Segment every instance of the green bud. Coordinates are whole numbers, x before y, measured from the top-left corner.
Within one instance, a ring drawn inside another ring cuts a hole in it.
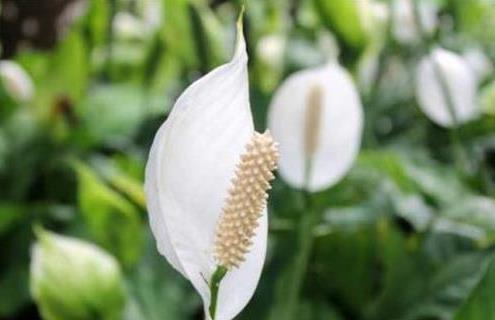
[[[370,0],[351,1],[345,0],[335,0],[331,1],[323,0],[313,0],[317,10],[320,14],[322,21],[330,30],[336,34],[340,42],[349,47],[359,51],[365,47],[372,37],[378,37],[372,33],[380,31],[377,29],[384,29],[383,27],[379,28],[378,25],[383,25],[387,17],[386,9],[381,3]]]
[[[39,308],[44,320],[65,320],[69,319],[88,320],[100,319],[105,320],[120,319],[124,307],[125,301],[121,270],[116,260],[111,256],[94,245],[74,238],[57,235],[40,228],[36,230],[38,241],[34,246],[32,253],[30,285],[31,293]]]

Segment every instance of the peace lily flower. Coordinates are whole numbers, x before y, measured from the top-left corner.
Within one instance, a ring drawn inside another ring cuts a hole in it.
[[[349,73],[336,62],[331,61],[327,65],[298,72],[289,77],[281,86],[276,93],[270,107],[268,117],[268,125],[275,139],[279,142],[281,156],[279,166],[281,176],[292,186],[298,188],[305,188],[311,191],[319,191],[334,185],[343,178],[352,165],[359,151],[363,124],[363,116],[362,107],[358,93]]]
[[[252,296],[259,280],[266,252],[267,229],[266,198],[278,156],[275,143],[268,132],[261,134],[255,132],[249,102],[247,63],[247,56],[241,23],[239,19],[237,30],[237,42],[234,57],[230,62],[215,69],[189,86],[177,100],[171,113],[156,135],[150,153],[146,170],[145,188],[151,228],[156,239],[158,250],[176,270],[189,280],[201,296],[204,304],[205,315],[208,319],[227,320],[234,318],[245,306]]]
[[[15,62],[7,60],[2,60],[0,63],[0,81],[3,85],[10,96],[15,99],[21,102],[25,102],[31,99],[33,95],[34,91],[33,83],[30,77],[22,67]]]
[[[427,56],[421,60],[416,71],[416,93],[419,105],[422,110],[430,120],[444,127],[453,127],[466,122],[475,118],[479,113],[476,103],[476,96],[477,78],[473,70],[462,57],[454,53],[441,48],[436,48]]]
[[[438,9],[434,4],[429,1],[415,0],[396,0],[392,2],[392,34],[397,41],[403,44],[414,44],[420,41],[422,31],[429,35],[434,32],[438,24],[438,20],[437,13]],[[418,21],[421,25],[421,31],[418,27]]]

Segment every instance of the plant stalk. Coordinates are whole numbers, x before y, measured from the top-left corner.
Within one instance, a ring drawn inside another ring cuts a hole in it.
[[[318,213],[315,209],[311,198],[311,194],[308,189],[312,165],[311,160],[307,159],[305,169],[305,190],[303,191],[304,201],[303,210],[298,227],[296,239],[297,243],[297,253],[292,265],[291,279],[292,283],[287,294],[285,315],[282,319],[287,320],[297,319],[297,309],[300,304],[299,299],[301,293],[313,246],[314,240],[313,233],[314,229],[318,222]]]
[[[210,286],[211,302],[210,300],[209,312],[211,319],[214,320],[216,315],[218,295],[221,281],[222,281],[228,271],[227,267],[222,266],[218,266],[211,278],[209,286]]]

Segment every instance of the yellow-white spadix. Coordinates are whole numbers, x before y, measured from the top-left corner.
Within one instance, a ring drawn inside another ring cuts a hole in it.
[[[269,127],[275,139],[279,143],[280,155],[279,170],[282,177],[292,186],[298,188],[304,188],[310,191],[319,191],[331,186],[340,181],[351,167],[359,151],[363,124],[363,116],[362,107],[359,96],[353,81],[347,71],[333,61],[324,66],[298,72],[289,77],[281,86],[276,93],[270,106],[268,117]]]
[[[239,22],[235,54],[231,61],[215,69],[189,86],[178,99],[168,118],[159,130],[154,140],[147,165],[145,187],[151,228],[156,239],[159,252],[167,259],[169,263],[191,282],[203,299],[206,318],[211,319],[212,308],[216,320],[228,320],[234,318],[250,300],[258,283],[265,257],[267,234],[266,198],[278,157],[277,146],[268,131],[263,134],[255,132],[250,108],[248,87],[247,58],[242,28]],[[217,296],[211,289],[214,276],[219,269],[224,271]]]
[[[440,48],[436,48],[427,56],[422,59],[419,64],[416,71],[416,94],[420,108],[430,120],[443,127],[453,127],[461,124],[473,119],[480,114],[476,102],[476,98],[477,76],[466,60],[456,53]]]

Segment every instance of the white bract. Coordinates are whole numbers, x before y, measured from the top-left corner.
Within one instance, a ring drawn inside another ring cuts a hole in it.
[[[493,73],[494,67],[488,56],[484,53],[482,49],[478,47],[470,47],[463,52],[463,57],[466,61],[468,65],[472,68],[477,78],[478,82],[482,81]]]
[[[427,56],[422,59],[419,64],[416,71],[416,93],[419,105],[428,118],[437,124],[446,127],[452,127],[466,122],[475,118],[480,113],[476,104],[476,95],[477,79],[474,72],[463,58],[455,53],[446,50],[441,48],[436,48]]]
[[[305,188],[311,191],[318,191],[333,185],[342,179],[351,167],[359,151],[363,124],[363,115],[361,102],[355,86],[350,76],[346,70],[333,61],[324,66],[310,69],[295,73],[286,80],[277,91],[270,106],[268,117],[268,125],[275,139],[279,143],[280,155],[279,170],[282,177],[292,186],[298,188]],[[308,171],[308,163],[312,164]]]
[[[421,31],[428,34],[432,34],[438,25],[437,8],[434,4],[429,1],[413,0],[397,0],[392,2],[392,32],[395,39],[399,42],[405,44],[416,44],[420,39],[421,35]],[[421,23],[421,30],[418,27],[418,22]],[[417,6],[417,14],[415,13],[415,6]]]
[[[233,60],[217,68],[190,85],[177,100],[173,109],[155,137],[147,163],[145,187],[150,223],[159,251],[175,269],[188,279],[202,297],[206,315],[210,306],[211,296],[209,285],[213,274],[220,265],[229,270],[220,284],[215,320],[228,320],[234,318],[250,300],[258,283],[265,257],[267,234],[266,193],[277,156],[273,141],[268,133],[260,134],[255,132],[250,108],[249,97],[246,48],[241,26],[238,25],[237,43]]]
[[[33,95],[34,91],[33,83],[30,77],[22,67],[16,63],[12,61],[6,60],[2,60],[0,63],[0,80],[10,96],[15,99],[21,102],[25,102],[31,99]]]

